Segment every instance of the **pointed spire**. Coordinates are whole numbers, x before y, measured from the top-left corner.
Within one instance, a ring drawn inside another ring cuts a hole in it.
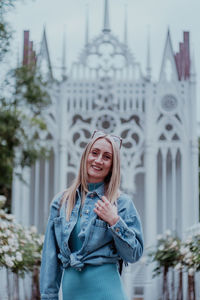
[[[87,2],[86,7],[86,18],[85,33],[85,45],[88,45],[89,41],[89,7]]]
[[[150,28],[148,25],[148,29],[147,44],[147,64],[146,68],[147,80],[150,81],[151,79],[151,59],[150,44]]]
[[[108,0],[105,0],[104,3],[104,17],[103,30],[101,30],[105,33],[109,33],[111,31],[110,27],[109,18],[109,7]]]
[[[67,71],[66,64],[66,34],[65,29],[64,27],[63,42],[63,46],[62,61],[62,78],[63,80],[66,79],[67,75],[66,77],[66,69]]]
[[[42,41],[41,40],[41,45],[39,55],[37,59],[37,64],[39,67],[43,67],[42,66],[43,61],[47,63],[46,64],[48,70],[44,70],[45,73],[48,73],[49,78],[53,79],[53,75],[52,70],[50,58],[48,46],[46,33],[46,29],[45,25],[44,25]]]
[[[128,44],[127,31],[127,20],[128,22],[127,17],[128,19],[127,14],[127,4],[125,4],[124,9],[125,9],[124,18],[124,44],[128,45],[126,44]]]
[[[165,44],[162,62],[159,81],[164,81],[173,82],[178,81],[178,73],[175,58],[173,50],[171,38],[169,28],[168,29],[167,36]]]

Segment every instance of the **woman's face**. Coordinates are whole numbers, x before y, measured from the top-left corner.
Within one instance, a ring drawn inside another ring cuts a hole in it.
[[[113,153],[112,146],[110,142],[103,138],[99,138],[93,145],[88,155],[87,162],[88,183],[95,183],[103,181],[108,174],[110,170],[112,165],[112,161]]]

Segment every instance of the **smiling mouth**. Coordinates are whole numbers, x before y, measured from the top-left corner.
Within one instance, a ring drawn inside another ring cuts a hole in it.
[[[101,171],[103,169],[101,168],[96,166],[92,166],[93,169],[97,171]]]

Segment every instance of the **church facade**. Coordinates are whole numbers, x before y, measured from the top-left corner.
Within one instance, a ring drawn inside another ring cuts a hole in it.
[[[81,154],[95,129],[121,136],[123,140],[121,152],[122,182],[121,189],[131,194],[142,221],[146,248],[155,244],[157,235],[169,230],[173,231],[181,237],[187,228],[198,222],[199,218],[198,189],[198,147],[196,114],[195,71],[192,59],[190,55],[189,32],[184,32],[179,52],[174,54],[169,30],[167,34],[159,78],[156,82],[151,79],[150,52],[147,48],[147,63],[146,74],[142,72],[140,65],[134,58],[127,44],[127,31],[126,26],[123,43],[112,33],[109,22],[108,1],[105,0],[104,22],[102,31],[97,37],[90,41],[88,37],[87,28],[84,48],[78,61],[73,64],[70,72],[66,73],[65,68],[65,62],[63,58],[63,79],[58,83],[53,80],[52,71],[45,30],[41,46],[41,51],[36,61],[47,73],[51,86],[50,92],[52,104],[46,113],[45,118],[50,132],[47,137],[42,137],[51,148],[51,157],[47,160],[38,160],[31,169],[16,170],[22,173],[28,184],[24,184],[15,175],[13,182],[13,211],[18,220],[26,225],[34,225],[38,227],[39,231],[44,232],[48,216],[49,206],[53,196],[70,184],[77,173]],[[140,262],[125,269],[123,277],[131,299],[157,299],[156,282],[151,279],[151,268],[147,268]],[[28,32],[25,32],[25,56],[29,55],[27,49],[31,50]]]

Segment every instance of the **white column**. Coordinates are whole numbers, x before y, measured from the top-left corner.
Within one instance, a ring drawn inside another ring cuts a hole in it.
[[[176,148],[172,148],[171,150],[172,156],[172,219],[173,225],[172,223],[172,228],[174,232],[177,232],[177,220],[176,203],[176,156],[177,150]]]
[[[146,134],[145,157],[145,171],[146,169],[145,185],[145,236],[144,234],[146,248],[153,246],[156,242],[157,228],[157,147],[155,136],[156,120],[154,100],[154,95],[151,84],[147,84],[146,91],[148,95],[148,100],[146,103]],[[152,278],[152,273],[154,266],[152,264],[146,267],[146,278],[144,296],[144,300],[156,299],[157,290],[156,287],[156,280]]]
[[[46,159],[45,161],[44,172],[44,227],[46,226],[46,221],[48,217],[49,209],[49,160]],[[42,228],[44,229],[46,228]]]
[[[145,186],[146,195],[145,200],[145,218],[146,222],[145,235],[146,247],[151,246],[155,243],[157,231],[157,159],[156,150],[153,146],[149,145],[146,145],[145,156],[146,175]]]
[[[194,215],[192,220],[194,224],[195,223],[199,221],[199,194],[198,171],[199,173],[198,164],[198,148],[197,119],[197,103],[196,98],[197,100],[196,93],[196,74],[194,58],[194,53],[192,58],[191,56],[191,66],[190,83],[189,88],[190,94],[190,98],[191,116],[189,116],[189,120],[191,127],[191,154],[192,160],[191,169],[190,173],[192,178],[191,188],[190,192],[192,196],[193,203],[194,204],[190,206],[193,207],[193,211],[190,213]]]
[[[191,214],[191,218],[192,216],[191,222],[195,223],[199,222],[199,183],[198,174],[199,170],[198,153],[198,145],[197,141],[194,141],[192,144],[191,148],[192,158],[191,173],[193,178],[192,181],[193,200],[194,201],[192,207],[193,207],[193,211]]]
[[[35,184],[34,191],[35,189],[34,196],[34,225],[37,226],[38,226],[39,214],[38,215],[39,209],[39,181],[40,177],[39,179],[40,169],[40,164],[38,160],[37,160],[35,164]]]
[[[58,143],[56,140],[56,146],[54,148],[54,170],[55,174],[54,179],[54,193],[60,192],[59,191],[59,167],[60,169],[59,164],[59,156]]]
[[[28,226],[30,225],[30,174],[31,170],[29,167],[25,167],[23,170],[23,175],[22,173],[23,178],[25,181],[25,183],[21,182],[22,190],[22,196],[21,201],[22,199],[21,206],[22,215],[21,218],[21,223],[22,221],[23,225]]]
[[[15,174],[16,170],[15,168],[13,173],[12,188],[12,201],[11,210],[13,214],[14,214],[17,219],[18,219],[18,215],[19,203],[18,204],[19,198],[19,189],[20,185],[18,176]]]
[[[59,145],[59,191],[66,189],[66,184],[67,184],[66,180],[67,162],[67,153],[66,140],[60,140]]]
[[[146,223],[145,232],[145,245],[147,249],[152,246],[156,244],[157,226],[157,159],[156,150],[153,146],[147,143],[145,153],[145,161],[146,173],[145,188],[146,193],[145,202],[145,219]],[[147,300],[152,299],[156,299],[156,280],[152,280],[153,269],[154,267],[152,263],[151,265],[147,266],[146,273],[146,282],[144,299]]]
[[[182,190],[181,188],[182,194],[182,234],[183,234],[185,230],[191,226],[194,222],[195,222],[193,218],[193,221],[191,225],[191,220],[193,217],[191,213],[193,213],[193,209],[192,211],[191,208],[194,203],[192,198],[190,187],[191,183],[190,164],[190,157],[188,151],[188,145],[184,145],[184,147],[182,147],[181,155],[182,155],[181,161],[182,171]]]
[[[58,150],[59,156],[59,175],[58,190],[61,191],[66,188],[66,184],[67,166],[67,137],[68,133],[67,118],[67,102],[65,86],[61,85],[61,94],[60,111],[59,130]]]
[[[166,168],[167,158],[167,148],[163,148],[161,152],[162,152],[162,210],[163,228],[163,232],[165,232],[167,228],[167,178],[166,174],[167,172]]]
[[[17,221],[21,222],[21,198],[22,200],[21,188],[22,182],[19,177],[20,176],[22,175],[22,169],[19,165],[18,167],[14,169],[13,173],[12,190],[12,203],[11,208],[12,212],[14,215]]]

